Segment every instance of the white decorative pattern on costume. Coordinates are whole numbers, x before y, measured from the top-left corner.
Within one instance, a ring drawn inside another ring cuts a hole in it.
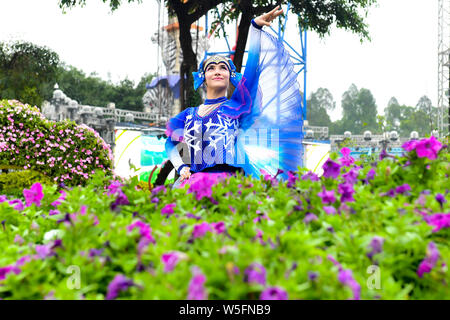
[[[234,156],[235,150],[234,145],[234,141],[236,136],[235,132],[239,129],[239,119],[230,119],[232,118],[222,116],[218,112],[217,117],[220,123],[213,123],[211,117],[206,125],[207,130],[205,133],[210,145],[215,148],[217,145],[225,147],[226,152],[230,152],[231,155]]]
[[[192,115],[190,115],[186,117],[186,121],[184,133],[184,141],[188,146],[194,150],[194,153],[201,151],[202,147],[201,144],[202,140],[201,127],[202,124],[201,121],[195,121],[192,127],[191,128],[192,121],[193,123]]]

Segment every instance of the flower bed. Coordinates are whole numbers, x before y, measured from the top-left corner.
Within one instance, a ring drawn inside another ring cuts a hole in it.
[[[112,164],[112,153],[110,147],[103,140],[95,130],[84,125],[78,125],[70,121],[53,122],[46,119],[36,107],[32,107],[15,100],[0,100],[0,167],[5,168],[14,168],[19,167],[25,170],[33,170],[46,175],[54,181],[68,185],[75,185],[84,184],[97,169],[102,170],[107,174],[111,174]]]
[[[0,197],[0,251],[0,298],[7,299],[309,299],[450,299],[448,264],[450,260],[449,152],[437,140],[432,138],[404,145],[409,152],[399,159],[382,153],[381,160],[364,165],[350,157],[347,149],[343,149],[341,159],[335,154],[324,164],[324,174],[321,178],[310,172],[290,173],[290,181],[282,182],[263,172],[261,180],[242,177],[199,178],[179,191],[165,185],[149,191],[139,190],[137,177],[125,183],[111,181],[99,171],[87,186],[57,191],[56,186],[43,186],[36,184],[25,190],[23,199]]]

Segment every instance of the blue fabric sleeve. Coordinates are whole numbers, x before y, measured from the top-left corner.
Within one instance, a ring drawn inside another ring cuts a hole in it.
[[[177,146],[183,139],[184,132],[184,128],[186,117],[189,113],[189,107],[174,117],[168,120],[165,133],[167,137],[165,145],[165,150],[168,157],[177,171],[179,173],[184,166],[187,166],[183,161],[178,151]]]
[[[225,103],[224,109],[232,117],[239,117],[241,131],[238,135],[236,145],[238,160],[238,166],[242,167],[247,175],[260,176],[262,170],[275,176],[280,168],[284,172],[277,177],[283,179],[288,179],[287,171],[297,171],[299,167],[303,166],[303,143],[302,94],[289,52],[285,48],[283,42],[253,22],[249,33],[249,50],[245,70],[241,81],[232,96],[229,103]]]

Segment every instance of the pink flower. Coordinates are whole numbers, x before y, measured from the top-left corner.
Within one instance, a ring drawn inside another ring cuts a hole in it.
[[[434,242],[430,242],[427,247],[426,256],[425,258],[420,264],[417,271],[417,275],[421,278],[422,278],[424,273],[429,273],[436,264],[438,260],[440,255],[438,250]]]
[[[275,287],[270,287],[268,288],[267,288],[263,291],[262,292],[260,296],[260,300],[288,300],[288,296],[286,291],[281,288]]]
[[[342,152],[343,157],[340,158],[339,161],[342,165],[347,167],[353,164],[355,160],[354,159],[354,158],[350,156],[351,151],[349,148],[345,147],[340,150],[341,154]]]
[[[199,238],[202,237],[206,234],[207,231],[212,232],[211,226],[207,222],[203,222],[200,224],[195,225],[193,230],[192,235],[193,239]]]
[[[176,203],[172,203],[168,204],[161,209],[161,213],[162,215],[166,214],[167,218],[168,217],[174,213],[174,208],[176,207]]]
[[[193,273],[195,273],[190,281],[188,289],[188,295],[187,299],[190,300],[206,300],[208,296],[204,285],[206,281],[206,278],[196,266]]]
[[[216,233],[219,234],[224,233],[226,229],[225,224],[223,221],[222,221],[215,223],[211,223],[211,225]]]
[[[266,283],[266,271],[264,267],[261,264],[257,263],[252,263],[244,272],[244,282],[260,284],[264,286]]]
[[[126,291],[129,287],[134,285],[133,281],[120,274],[116,275],[114,279],[110,282],[108,286],[107,291],[106,299],[109,300],[115,299],[121,291]]]
[[[177,264],[181,259],[183,259],[187,258],[186,254],[185,254],[181,252],[176,251],[172,252],[166,253],[162,255],[161,260],[164,265],[164,272],[168,272],[172,271]]]
[[[328,160],[324,163],[322,167],[324,171],[323,176],[326,178],[331,178],[335,179],[339,176],[340,172],[340,168],[341,166],[337,163],[331,160],[332,159],[326,159]]]
[[[328,191],[324,187],[322,192],[319,192],[317,195],[322,199],[322,203],[327,204],[331,204],[335,202],[336,200],[334,193],[334,190]]]
[[[190,179],[185,181],[181,186],[185,185],[187,182],[190,186],[187,193],[195,193],[197,201],[200,201],[204,197],[212,199],[212,187],[216,184],[222,179],[226,178],[229,175],[226,173],[204,173],[200,172],[192,175]]]
[[[42,191],[42,185],[38,182],[33,184],[29,190],[24,188],[23,193],[25,198],[26,204],[27,207],[34,203],[38,208],[41,204],[41,200],[43,199],[44,195]]]
[[[437,154],[442,147],[442,146],[441,142],[437,140],[434,136],[432,136],[428,139],[423,139],[418,142],[415,147],[417,155],[420,158],[426,157],[431,160],[435,160],[437,158]]]

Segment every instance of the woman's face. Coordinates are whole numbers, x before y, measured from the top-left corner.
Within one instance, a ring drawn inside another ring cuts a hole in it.
[[[224,63],[210,63],[207,67],[205,71],[205,79],[207,90],[210,89],[219,90],[228,88],[230,77],[230,73],[227,67]]]

